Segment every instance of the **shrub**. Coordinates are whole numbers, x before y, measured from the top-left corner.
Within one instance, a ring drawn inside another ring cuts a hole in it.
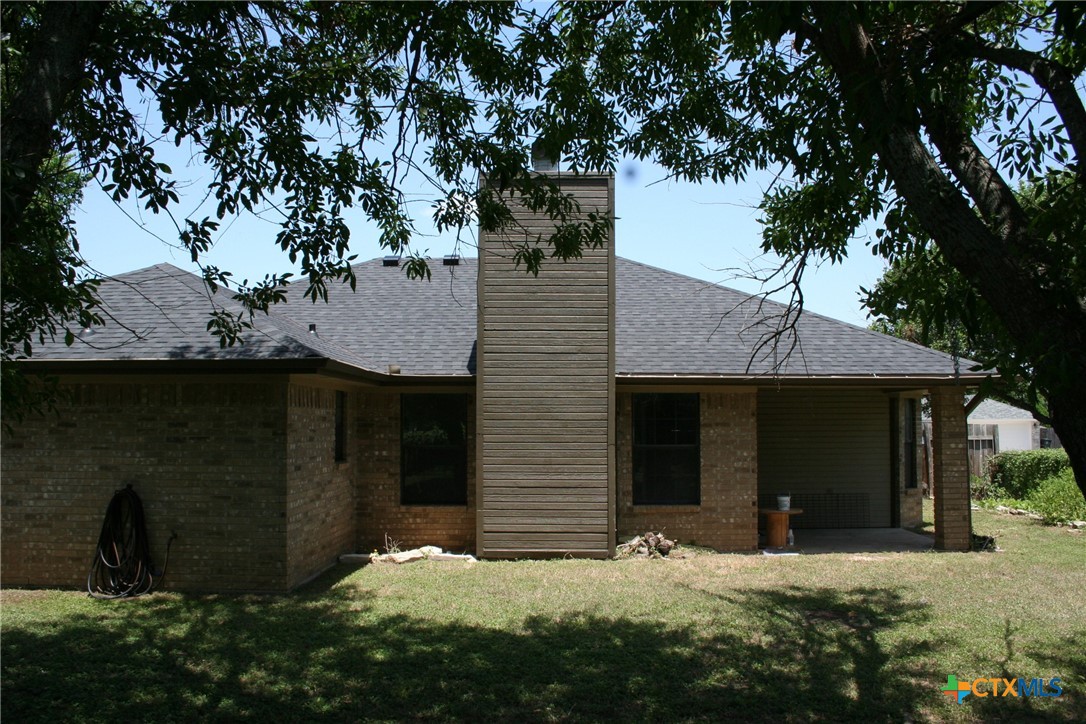
[[[978,501],[1000,500],[1009,497],[1006,491],[992,482],[990,477],[971,476],[970,490],[972,499]]]
[[[1028,506],[1042,516],[1047,524],[1051,524],[1075,520],[1086,520],[1086,499],[1076,483],[1072,471],[1068,468],[1058,475],[1044,480],[1037,489],[1033,491],[1027,499]]]
[[[1069,459],[1065,450],[1040,449],[1025,451],[1011,451],[1000,453],[991,458],[989,465],[990,481],[992,485],[1002,489],[1009,497],[1025,499],[1047,479],[1059,475],[1070,467]]]

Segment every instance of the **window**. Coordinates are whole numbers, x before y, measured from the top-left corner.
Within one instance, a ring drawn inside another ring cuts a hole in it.
[[[401,398],[401,503],[405,505],[465,505],[467,488],[467,396],[454,394],[403,394]]]
[[[336,391],[335,396],[334,429],[334,458],[336,462],[342,462],[346,460],[346,418],[345,411],[347,394],[341,391]]]
[[[700,432],[699,399],[698,394],[638,394],[633,396],[633,504],[638,505],[676,505],[700,503]]]

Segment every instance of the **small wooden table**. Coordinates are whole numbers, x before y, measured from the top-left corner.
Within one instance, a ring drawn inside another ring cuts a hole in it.
[[[786,510],[780,510],[773,508],[763,508],[758,511],[766,516],[767,528],[767,546],[775,548],[785,547],[787,543],[787,534],[790,527],[789,522],[789,516],[801,514],[803,509],[793,508]]]

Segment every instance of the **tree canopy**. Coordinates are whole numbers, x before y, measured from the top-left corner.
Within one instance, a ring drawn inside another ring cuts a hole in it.
[[[1020,353],[1001,321],[960,272],[950,266],[929,237],[919,238],[903,253],[895,257],[875,286],[864,292],[863,303],[875,317],[870,327],[876,330],[977,362],[981,368],[998,370],[999,376],[988,380],[983,391],[1029,411],[1044,424],[1052,425],[1047,402],[1048,392],[1035,376],[1031,360]],[[1076,255],[1080,254],[1081,239],[1086,239],[1086,219],[1076,217],[1074,209],[1061,209],[1050,201],[1053,194],[1047,183],[1055,181],[1065,185],[1074,182],[1069,175],[1064,174],[1033,185],[1020,187],[1015,193],[1023,207],[1030,210],[1039,233],[1045,234],[1056,252],[1068,255],[1061,261],[1073,275],[1083,269]],[[1055,193],[1070,199],[1067,188],[1058,188]],[[1071,282],[1085,288],[1086,281],[1078,279]]]
[[[247,209],[272,207],[282,212],[276,243],[302,269],[308,296],[319,300],[332,279],[352,281],[345,209],[357,206],[376,223],[390,252],[409,252],[413,221],[402,188],[411,174],[432,184],[440,228],[499,227],[512,222],[499,196],[515,192],[559,221],[552,254],[566,258],[605,238],[607,220],[572,221],[573,203],[552,183],[529,172],[533,145],[575,169],[611,169],[623,157],[654,160],[678,178],[734,183],[756,168],[778,174],[761,203],[764,248],[783,257],[778,286],[791,290],[796,313],[802,309],[802,273],[812,262],[840,261],[865,222],[882,225],[869,247],[892,265],[937,253],[990,318],[1048,396],[1051,420],[1068,447],[1080,485],[1086,486],[1086,302],[1081,235],[1061,232],[1082,215],[1086,116],[1079,88],[1086,59],[1084,10],[1076,4],[1031,2],[867,3],[477,3],[387,4],[139,3],[4,3],[3,8],[3,252],[40,243],[24,221],[42,186],[47,159],[71,157],[78,172],[99,180],[118,199],[137,196],[149,211],[171,214],[179,192],[171,170],[155,159],[156,142],[189,143],[214,174],[206,192],[218,203],[214,218],[176,218],[178,239],[198,262],[222,219]],[[228,287],[256,312],[281,298],[285,274],[236,284],[227,271],[206,266],[208,285]],[[538,272],[546,252],[528,234],[515,254],[529,272]],[[208,327],[229,344],[247,322],[219,311]],[[1014,194],[1020,182],[1042,191],[1028,204]],[[426,275],[425,260],[415,255],[407,263],[409,274]],[[149,120],[138,112],[134,92],[155,109]]]

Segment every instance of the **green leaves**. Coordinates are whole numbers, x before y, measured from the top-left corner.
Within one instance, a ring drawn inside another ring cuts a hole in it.
[[[785,285],[799,285],[806,263],[843,260],[849,243],[869,225],[880,227],[869,247],[901,274],[868,294],[874,309],[924,308],[924,324],[944,330],[953,318],[918,269],[958,270],[953,291],[970,346],[989,333],[978,294],[987,267],[983,250],[1015,241],[1012,265],[1030,282],[1017,291],[1074,322],[1083,288],[1081,161],[1069,139],[1080,125],[1065,111],[1056,112],[1024,67],[1038,60],[1078,81],[1086,62],[1082,49],[1083,13],[1071,5],[1036,6],[1032,4],[588,3],[169,3],[132,2],[105,5],[96,40],[81,61],[88,75],[63,105],[51,150],[65,149],[117,201],[136,198],[145,210],[178,216],[178,242],[201,264],[222,221],[239,213],[262,213],[279,223],[273,242],[299,269],[306,299],[324,300],[329,282],[352,283],[350,210],[361,210],[389,252],[404,255],[409,276],[430,278],[425,256],[412,247],[418,207],[433,215],[439,230],[468,234],[475,225],[509,234],[518,266],[537,275],[550,257],[567,260],[608,239],[609,220],[585,212],[550,179],[530,173],[531,148],[536,144],[571,170],[608,171],[625,157],[654,160],[676,178],[742,183],[753,169],[777,174],[762,198],[763,248],[781,256]],[[247,312],[215,317],[208,328],[227,345],[240,340],[246,321],[280,299],[288,275],[272,275],[252,286],[209,266],[205,282],[232,290]],[[207,192],[214,211],[198,221],[195,212],[177,213],[181,194],[174,170],[156,158],[157,143],[189,144],[209,169]],[[93,290],[78,286],[81,271],[73,242],[59,245],[60,273],[41,282],[57,306],[34,318],[61,320],[59,328],[93,309]],[[49,5],[8,3],[4,7],[4,103],[16,69],[30,57]],[[511,198],[554,219],[555,231],[545,237],[512,227]],[[980,229],[942,262],[929,257],[929,236],[944,247],[947,229]],[[982,198],[986,190],[1024,183],[1033,189],[1017,209]],[[4,217],[16,201],[7,188],[37,175],[4,157]],[[5,258],[13,244],[35,255],[43,247],[29,235],[4,239]],[[71,239],[64,213],[47,218],[51,239]],[[30,332],[13,328],[4,346],[17,351]],[[416,207],[406,192],[420,183],[433,191]],[[935,213],[954,198],[954,214]]]

